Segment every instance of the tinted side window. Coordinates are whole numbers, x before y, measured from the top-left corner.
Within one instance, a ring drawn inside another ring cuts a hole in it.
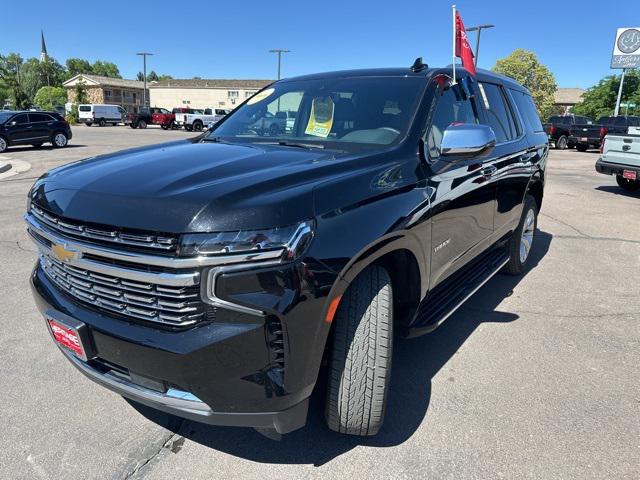
[[[514,90],[510,90],[519,112],[524,121],[527,132],[543,132],[543,128],[535,106],[531,96],[522,92]]]
[[[469,123],[473,124],[478,123],[471,101],[458,99],[453,89],[449,88],[439,98],[432,118],[431,125],[427,133],[425,142],[428,148],[430,157],[435,158],[439,157],[440,153],[440,147],[444,131],[451,123]]]
[[[19,114],[21,115],[17,115],[10,121],[14,122],[15,120],[16,124],[25,124],[29,123],[29,119],[27,114]]]
[[[505,142],[513,139],[517,137],[516,127],[511,113],[505,99],[501,88],[497,85],[486,83],[479,85],[481,95],[487,115],[487,123],[493,130],[496,136],[497,143]]]
[[[46,114],[36,113],[31,113],[30,112],[29,117],[31,123],[36,122],[48,122],[54,120],[50,116]]]

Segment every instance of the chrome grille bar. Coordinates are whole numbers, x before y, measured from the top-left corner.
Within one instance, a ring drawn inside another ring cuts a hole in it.
[[[168,251],[175,251],[177,248],[177,238],[166,236],[160,236],[149,234],[141,234],[125,233],[114,230],[99,229],[91,227],[56,216],[40,208],[32,203],[30,213],[41,222],[56,232],[86,239],[90,239],[137,247],[142,247],[159,250]]]
[[[200,321],[204,316],[204,304],[199,300],[199,288],[169,287],[122,280],[104,275],[96,275],[90,271],[71,266],[45,254],[40,254],[41,267],[47,276],[55,285],[66,293],[82,301],[101,308],[143,320],[177,326],[186,326]]]

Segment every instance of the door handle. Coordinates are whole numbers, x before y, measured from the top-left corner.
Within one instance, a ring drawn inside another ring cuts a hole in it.
[[[486,178],[490,178],[491,177],[496,173],[497,169],[497,167],[493,165],[489,165],[491,166],[484,167],[481,171],[482,175]]]

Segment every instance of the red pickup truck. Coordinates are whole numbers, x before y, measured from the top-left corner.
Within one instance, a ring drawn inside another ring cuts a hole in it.
[[[160,125],[162,129],[166,130],[175,128],[175,114],[161,107],[152,113],[152,123],[156,125]]]

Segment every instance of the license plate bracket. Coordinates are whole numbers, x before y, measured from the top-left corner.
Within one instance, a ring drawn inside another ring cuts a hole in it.
[[[628,170],[623,170],[623,178],[630,180],[637,180],[637,175],[636,171]]]
[[[69,353],[84,361],[88,361],[96,356],[89,330],[86,324],[69,316],[57,311],[49,310],[44,315],[47,327],[56,345],[64,351]]]

